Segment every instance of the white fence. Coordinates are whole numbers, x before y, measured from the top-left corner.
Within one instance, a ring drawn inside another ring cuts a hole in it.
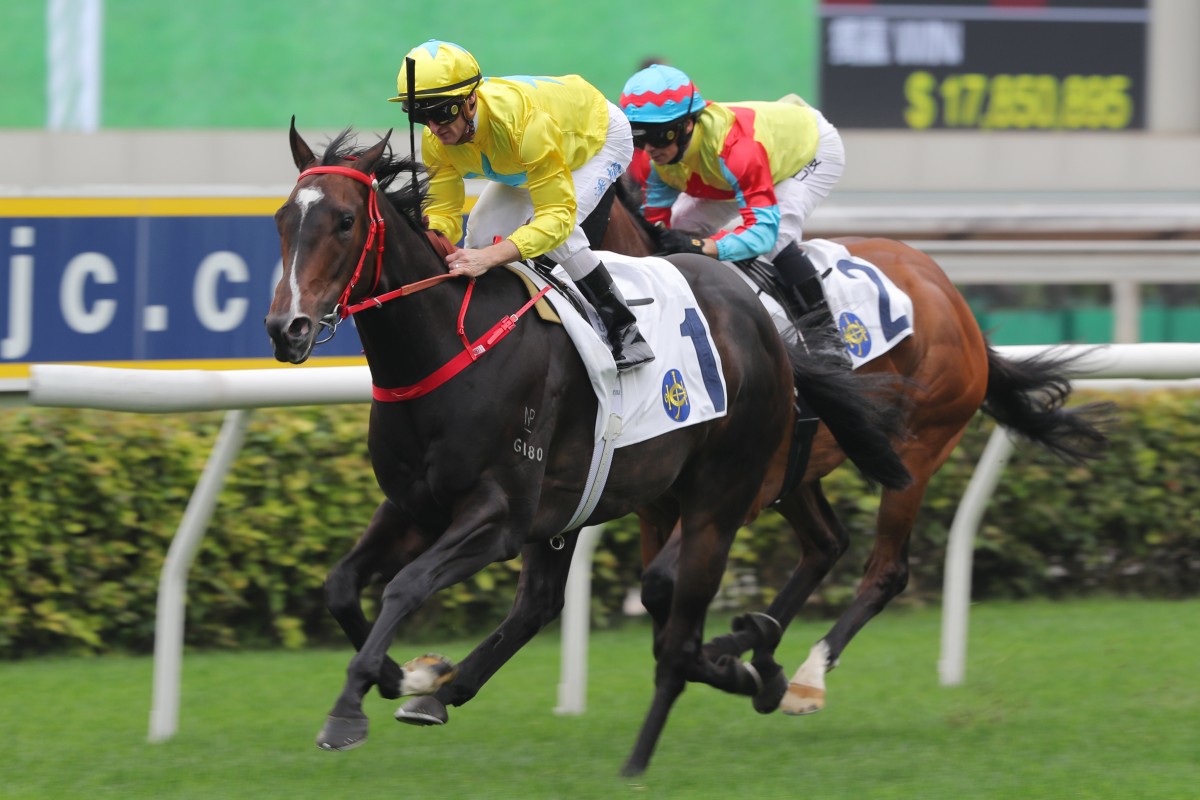
[[[1200,241],[1182,240],[1148,241],[1029,241],[931,240],[908,242],[913,246],[931,255],[957,285],[985,284],[1104,285],[1110,287],[1113,316],[1113,341],[1126,344],[1138,342],[1141,313],[1141,285],[1146,284],[1196,284],[1200,279]]]
[[[153,698],[149,735],[151,742],[169,739],[177,730],[186,578],[225,479],[239,451],[251,408],[361,402],[370,400],[370,380],[366,367],[295,368],[234,371],[172,371],[115,369],[64,365],[34,365],[28,385],[28,402],[40,406],[77,407],[156,413],[225,409],[229,412],[164,562],[157,608]],[[1007,436],[999,431],[989,444],[953,523],[947,556],[942,649],[939,670],[944,684],[961,682],[965,659],[972,548],[975,529],[1006,461],[1010,446]],[[576,551],[563,621],[563,664],[557,709],[560,713],[580,713],[584,708],[591,557],[600,529],[588,528]],[[1081,374],[1094,378],[1121,379],[1183,379],[1200,377],[1200,344],[1113,345],[1093,352],[1081,362]],[[1020,356],[1042,351],[1044,347],[999,347],[1005,355]]]

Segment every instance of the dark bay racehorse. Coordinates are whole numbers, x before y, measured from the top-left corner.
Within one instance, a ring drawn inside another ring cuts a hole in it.
[[[909,537],[930,479],[945,462],[979,410],[1020,437],[1043,446],[1070,463],[1100,457],[1108,442],[1103,430],[1112,407],[1105,403],[1066,408],[1073,358],[1048,353],[1021,360],[1004,358],[987,342],[963,296],[931,257],[901,242],[877,238],[839,238],[851,253],[877,266],[912,299],[914,332],[902,343],[857,371],[900,376],[907,412],[904,434],[896,446],[914,482],[905,487],[884,487],[877,515],[875,542],[854,600],[823,638],[816,643],[792,679],[779,708],[787,714],[812,714],[825,706],[826,677],[854,635],[906,587]],[[818,433],[803,482],[772,505],[789,522],[802,547],[802,559],[765,613],[785,628],[849,545],[849,536],[823,494],[820,479],[844,461],[843,453],[823,425]],[[621,182],[602,248],[637,257],[657,251],[656,231],[637,212],[636,190]],[[673,520],[656,520],[642,515],[643,556],[668,572],[679,543]],[[704,647],[709,659],[738,655],[758,645],[758,631],[753,627],[717,638]]]
[[[346,681],[316,741],[325,749],[348,749],[364,742],[369,728],[361,701],[373,685],[386,697],[437,692],[418,716],[428,723],[444,721],[445,703],[464,703],[527,640],[559,614],[577,529],[642,509],[655,518],[680,520],[679,546],[673,551],[669,600],[654,607],[656,671],[652,705],[624,772],[644,771],[672,704],[689,680],[777,702],[787,682],[735,660],[706,661],[701,652],[704,616],[724,571],[728,548],[739,526],[778,494],[780,467],[788,461],[796,386],[824,419],[852,460],[871,478],[898,490],[910,480],[889,442],[897,432],[890,382],[846,372],[827,354],[788,348],[755,296],[740,279],[699,256],[675,259],[711,329],[727,385],[726,416],[617,450],[603,498],[588,519],[565,531],[586,486],[597,406],[587,371],[562,327],[537,318],[526,284],[504,268],[476,280],[452,279],[419,222],[423,183],[385,191],[412,163],[390,157],[387,136],[367,150],[352,148],[348,130],[332,141],[319,161],[292,125],[289,144],[301,178],[275,217],[281,239],[283,271],[265,322],[278,360],[299,364],[309,357],[322,329],[353,313],[375,388],[368,437],[373,467],[384,497],[359,543],[332,569],[325,586],[330,609],[358,651],[348,665]],[[523,556],[522,573],[511,613],[499,629],[455,668],[439,658],[418,659],[401,667],[386,654],[398,625],[434,592],[468,578],[490,563]],[[360,591],[376,577],[387,582],[374,624],[362,612]],[[773,622],[763,624],[756,660],[769,658]]]

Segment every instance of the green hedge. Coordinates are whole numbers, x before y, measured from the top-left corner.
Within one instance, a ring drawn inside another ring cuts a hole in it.
[[[0,657],[10,658],[59,651],[151,650],[158,578],[165,554],[220,427],[220,414],[149,416],[74,410],[18,409],[0,413]],[[1200,483],[1200,393],[1157,392],[1117,396],[1121,409],[1110,457],[1091,467],[1066,467],[1034,447],[1023,447],[1014,456],[980,528],[973,590],[976,597],[1060,596],[1101,592],[1169,596],[1195,595],[1200,587],[1200,512],[1194,500]],[[186,640],[193,645],[226,647],[340,642],[340,632],[324,608],[321,586],[326,570],[350,547],[379,501],[365,446],[366,406],[257,411],[190,575]],[[931,485],[913,540],[910,588],[897,602],[929,602],[940,595],[945,544],[953,514],[992,426],[981,418]],[[720,602],[727,607],[767,601],[798,558],[798,549],[778,516],[769,511],[737,539]],[[519,565],[496,566],[432,599],[407,625],[405,632],[447,635],[488,630],[508,610]],[[851,551],[814,597],[807,613],[828,614],[848,602],[869,550],[876,498],[848,468],[826,479],[826,491],[853,536]],[[627,589],[637,583],[639,571],[636,521],[629,517],[609,525],[597,555],[593,580],[593,618],[598,625],[618,622]]]

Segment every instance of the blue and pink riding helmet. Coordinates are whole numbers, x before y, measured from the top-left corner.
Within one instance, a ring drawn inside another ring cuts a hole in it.
[[[661,148],[676,143],[679,148],[670,163],[677,163],[683,156],[691,137],[691,132],[686,130],[686,121],[699,115],[706,103],[688,76],[676,68],[660,64],[654,64],[634,74],[626,83],[618,102],[630,123],[635,147],[640,149],[647,144]]]
[[[654,64],[636,73],[626,82],[618,103],[634,128],[670,123],[700,112],[705,107],[705,101],[689,77],[679,69],[661,64]]]

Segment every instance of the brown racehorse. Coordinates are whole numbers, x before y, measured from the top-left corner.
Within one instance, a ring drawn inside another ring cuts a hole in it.
[[[695,349],[707,372],[700,387],[726,413],[615,450],[602,496],[589,515],[576,511],[589,488],[589,455],[594,447],[597,400],[588,372],[563,327],[537,318],[526,283],[506,269],[494,270],[476,280],[452,278],[420,223],[424,182],[388,192],[392,180],[416,167],[390,156],[387,136],[365,151],[353,148],[347,130],[318,159],[292,125],[290,143],[299,181],[276,215],[284,268],[265,322],[277,360],[300,364],[309,358],[321,332],[353,314],[372,379],[373,395],[368,440],[374,472],[384,496],[363,536],[325,581],[329,608],[357,650],[316,744],[341,751],[364,743],[369,727],[362,700],[372,686],[388,697],[425,693],[424,706],[398,714],[406,721],[445,722],[445,705],[466,702],[522,644],[558,615],[578,529],[639,510],[682,522],[672,559],[670,601],[656,605],[655,688],[650,708],[624,771],[629,775],[645,770],[673,703],[691,680],[775,704],[786,690],[786,679],[770,655],[782,630],[755,617],[749,625],[761,629],[750,666],[731,658],[708,662],[701,649],[704,617],[723,575],[729,546],[740,525],[778,492],[775,464],[787,463],[798,388],[834,433],[855,464],[884,486],[903,487],[910,480],[891,443],[898,430],[887,380],[848,372],[821,350],[807,351],[781,338],[758,299],[738,277],[695,255],[671,260],[695,297],[662,312],[669,324],[664,333]],[[440,658],[418,659],[402,667],[386,655],[396,628],[434,592],[467,579],[489,564],[521,555],[524,562],[512,611],[499,629],[455,668]],[[375,577],[387,582],[374,623],[364,617],[359,593]]]
[[[856,633],[907,585],[909,538],[929,482],[957,445],[970,421],[980,410],[1023,438],[1043,446],[1069,462],[1100,456],[1108,442],[1102,428],[1111,407],[1103,403],[1066,409],[1072,358],[1046,354],[1022,360],[1005,359],[987,342],[963,296],[931,257],[901,242],[877,238],[840,238],[851,254],[875,265],[913,300],[913,333],[902,343],[857,371],[891,373],[904,379],[907,413],[905,434],[896,446],[914,481],[905,488],[883,488],[877,517],[875,542],[854,600],[800,666],[778,708],[788,715],[818,712],[825,704],[826,676]],[[848,547],[849,537],[822,492],[820,480],[843,462],[845,456],[822,425],[802,482],[772,505],[790,524],[802,547],[801,561],[765,613],[785,628]],[[614,204],[602,248],[630,255],[647,255],[656,252],[656,231],[636,212],[635,192],[626,184],[617,184],[621,201]],[[642,515],[643,558],[658,571],[667,569],[678,543],[674,518]],[[705,650],[712,661],[756,647],[758,630],[753,625],[709,642]],[[643,583],[660,581],[663,598],[650,598],[650,602],[669,602],[670,571],[645,577]]]

